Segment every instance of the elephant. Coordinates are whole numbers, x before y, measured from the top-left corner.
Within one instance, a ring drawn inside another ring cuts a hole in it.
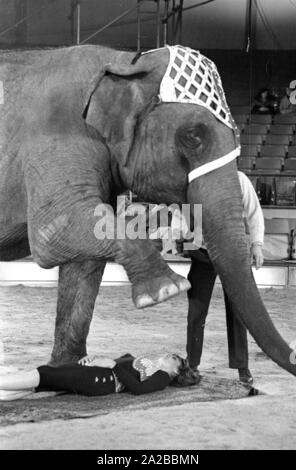
[[[59,266],[58,294],[54,344],[50,364],[55,365],[76,360],[86,355],[86,340],[106,261],[114,260],[125,268],[132,286],[132,296],[136,307],[141,308],[163,301],[189,288],[188,280],[172,272],[150,240],[119,238],[99,240],[93,234],[97,222],[96,207],[103,202],[115,208],[116,196],[128,188],[142,199],[153,203],[202,205],[203,235],[210,257],[235,310],[263,351],[280,366],[295,375],[296,367],[290,359],[293,352],[276,329],[262,301],[252,274],[249,252],[242,215],[242,199],[235,160],[238,144],[234,124],[225,101],[221,82],[212,63],[197,52],[166,47],[140,54],[91,45],[64,48],[16,52],[8,51],[1,52],[0,77],[3,87],[0,129],[1,156],[0,195],[0,261],[10,261],[32,254],[34,261],[44,268]],[[170,78],[174,81],[171,61],[173,53],[175,62],[179,52],[179,70],[196,76],[189,89],[180,75],[180,86],[187,90],[179,100],[180,91],[171,99]],[[215,98],[210,107],[205,105],[208,96],[202,92],[192,101],[198,82]],[[206,68],[211,71],[205,83]],[[181,62],[186,53],[187,65]],[[203,75],[198,77],[197,66]]]

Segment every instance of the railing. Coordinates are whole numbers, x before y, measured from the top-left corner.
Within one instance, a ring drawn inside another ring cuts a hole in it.
[[[183,16],[184,12],[188,11],[215,1],[216,0],[206,0],[184,8],[184,0],[163,0],[164,3],[163,12],[161,10],[161,0],[135,0],[136,5],[126,10],[85,38],[81,40],[81,27],[82,5],[81,0],[69,0],[70,4],[70,14],[68,18],[71,22],[71,40],[73,44],[84,44],[91,40],[98,35],[125,17],[136,11],[137,15],[136,19],[137,25],[137,37],[136,42],[138,51],[141,50],[141,21],[142,12],[141,5],[148,1],[153,2],[157,5],[155,13],[157,23],[156,34],[156,47],[161,47],[161,24],[163,27],[163,45],[170,43],[174,44],[182,42],[182,34]],[[44,10],[49,9],[58,4],[58,0],[52,0],[48,3],[38,8],[31,14],[25,16],[0,32],[0,38],[16,28],[32,19],[37,19]],[[171,28],[172,34],[169,39],[169,23],[171,20]]]

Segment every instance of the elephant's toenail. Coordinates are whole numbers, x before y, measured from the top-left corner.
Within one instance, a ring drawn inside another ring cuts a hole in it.
[[[177,286],[173,284],[166,286],[161,288],[159,292],[158,301],[162,301],[179,293],[179,290]]]
[[[135,304],[136,308],[142,308],[155,304],[155,302],[151,296],[147,295],[143,295],[136,298]]]
[[[190,283],[187,279],[184,279],[179,283],[179,287],[180,291],[186,291],[190,289],[191,288],[191,284]]]

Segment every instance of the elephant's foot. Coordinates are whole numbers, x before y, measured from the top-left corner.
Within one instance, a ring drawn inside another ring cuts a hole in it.
[[[185,291],[189,290],[191,286],[189,281],[181,276],[173,272],[170,272],[165,274],[135,285],[133,285],[132,294],[133,302],[137,308],[144,308],[164,301]]]

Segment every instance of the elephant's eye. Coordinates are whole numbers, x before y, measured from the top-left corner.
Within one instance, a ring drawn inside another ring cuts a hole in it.
[[[201,145],[202,142],[200,137],[197,132],[197,130],[196,128],[192,128],[187,131],[187,138],[188,142],[193,145],[197,147],[197,146]]]
[[[194,126],[190,127],[186,127],[184,126],[177,131],[176,138],[177,144],[181,145],[181,146],[193,149],[195,149],[201,146],[202,145],[202,141],[198,127]]]

